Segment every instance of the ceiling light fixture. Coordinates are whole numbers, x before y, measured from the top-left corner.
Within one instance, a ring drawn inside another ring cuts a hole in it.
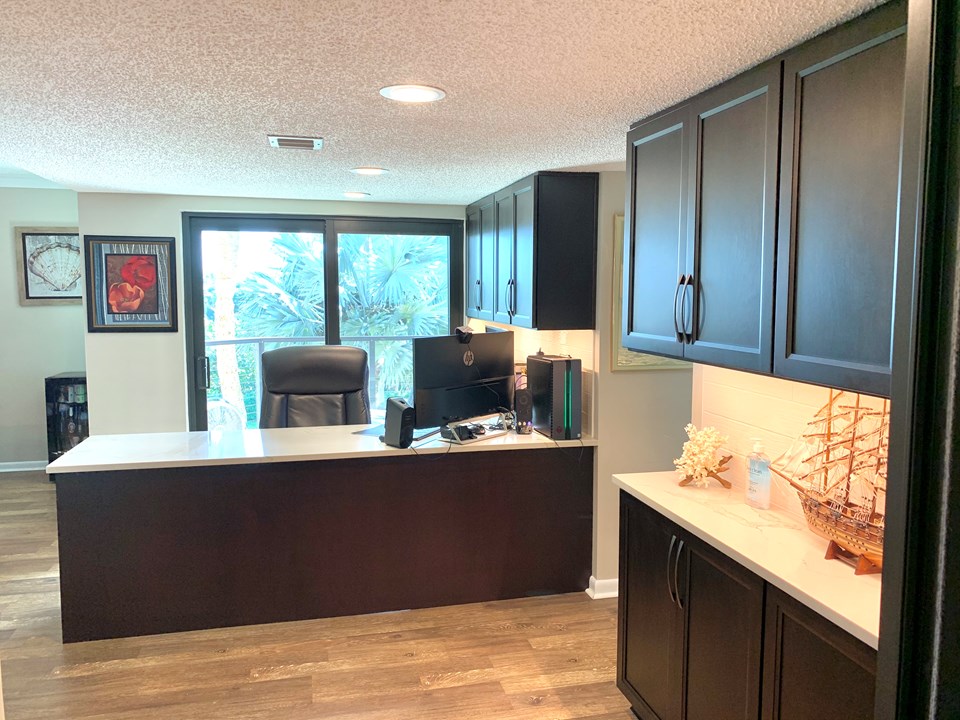
[[[362,199],[369,196],[371,194],[367,192],[357,191],[347,191],[343,193],[345,197],[355,199]]]
[[[389,171],[384,168],[372,166],[363,166],[352,168],[351,171],[356,174],[366,176],[376,176],[385,174]]]
[[[379,92],[383,97],[400,102],[413,103],[424,103],[437,101],[443,99],[446,94],[442,89],[434,87],[422,85],[394,85],[381,88]]]

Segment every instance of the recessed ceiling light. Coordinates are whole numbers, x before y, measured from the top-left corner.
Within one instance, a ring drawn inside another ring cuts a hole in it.
[[[438,88],[424,85],[395,85],[386,87],[380,89],[380,94],[386,98],[400,102],[415,103],[424,103],[437,101],[443,99],[447,93]]]
[[[371,166],[362,166],[360,167],[352,168],[351,172],[359,175],[370,176],[374,176],[386,174],[389,171],[384,168]]]
[[[367,192],[357,191],[347,191],[343,193],[345,197],[349,198],[358,199],[362,199],[369,196],[371,194]]]

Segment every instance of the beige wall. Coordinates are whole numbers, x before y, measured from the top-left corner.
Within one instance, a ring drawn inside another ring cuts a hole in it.
[[[686,437],[683,428],[689,422],[691,403],[691,373],[689,368],[675,370],[611,371],[613,279],[614,215],[624,213],[625,173],[604,172],[600,180],[600,218],[598,260],[597,335],[597,361],[596,434],[599,440],[594,505],[595,536],[593,574],[598,581],[612,580],[618,577],[618,539],[619,523],[618,494],[609,477],[617,473],[673,469],[672,460],[680,455],[682,444]]]
[[[83,234],[161,236],[177,238],[177,269],[179,328],[178,333],[105,333],[87,334],[85,339],[91,433],[97,434],[178,431],[187,430],[186,379],[183,292],[182,212],[191,211],[255,213],[326,214],[463,219],[465,209],[460,206],[411,205],[341,202],[92,193],[79,195],[79,225]]]
[[[77,193],[65,190],[18,189],[0,188],[0,328],[0,463],[47,462],[46,429],[43,378],[53,374],[84,369],[84,316],[82,305],[23,306],[19,304],[17,257],[13,227],[22,226],[77,226]]]

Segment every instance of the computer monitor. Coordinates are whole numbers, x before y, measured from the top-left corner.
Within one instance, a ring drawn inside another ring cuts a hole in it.
[[[512,409],[515,387],[514,364],[514,337],[512,332],[474,334],[467,343],[456,335],[413,339],[414,394],[413,401],[416,417],[416,429],[435,428],[462,420]]]

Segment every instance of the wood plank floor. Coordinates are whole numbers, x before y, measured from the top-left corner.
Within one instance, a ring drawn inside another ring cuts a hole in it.
[[[583,593],[383,614],[255,626],[63,645],[60,636],[58,563],[54,487],[41,472],[0,474],[0,653],[7,720],[155,720],[284,719],[386,720],[466,718],[533,720],[632,720],[626,702],[615,687],[616,600],[592,601]]]

